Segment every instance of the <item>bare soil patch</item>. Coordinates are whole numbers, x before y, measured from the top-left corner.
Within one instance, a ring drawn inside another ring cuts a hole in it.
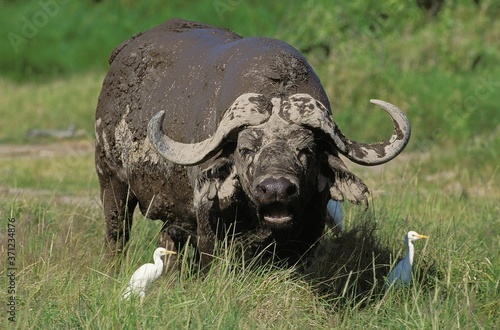
[[[66,141],[51,143],[20,145],[0,145],[0,158],[12,158],[16,157],[37,158],[46,158],[70,155],[86,155],[91,154],[94,150],[94,140],[79,140],[77,141]]]
[[[0,159],[18,158],[27,159],[49,158],[69,156],[84,156],[91,155],[94,151],[94,140],[68,140],[49,143],[32,144],[22,145],[0,145]],[[22,188],[16,188],[0,186],[0,198],[9,197],[36,199],[46,200],[56,205],[61,204],[66,204],[92,206],[98,207],[100,203],[97,188],[95,196],[72,196],[60,193],[60,192],[42,189]]]

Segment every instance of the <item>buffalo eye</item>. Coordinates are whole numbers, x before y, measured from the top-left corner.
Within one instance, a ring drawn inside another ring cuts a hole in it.
[[[255,150],[248,148],[242,147],[238,149],[241,156],[245,157],[247,156],[251,156],[255,155]]]
[[[303,148],[297,148],[297,149],[299,156],[302,155],[307,155],[312,153],[312,151],[310,147],[305,147]]]
[[[302,164],[307,164],[307,162],[308,158],[313,157],[314,152],[312,147],[310,146],[304,146],[306,147],[296,149],[298,152],[297,157]]]

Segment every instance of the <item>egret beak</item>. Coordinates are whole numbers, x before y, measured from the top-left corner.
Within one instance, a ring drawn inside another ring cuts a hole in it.
[[[417,236],[421,239],[424,238],[430,238],[428,236],[422,235]]]
[[[161,254],[164,255],[173,255],[178,254],[174,251],[166,250],[167,251],[162,251]]]

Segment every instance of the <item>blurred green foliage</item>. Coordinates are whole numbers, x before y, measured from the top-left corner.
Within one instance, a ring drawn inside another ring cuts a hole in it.
[[[84,71],[95,68],[102,69],[106,68],[108,54],[121,42],[137,32],[146,30],[172,17],[179,17],[229,28],[244,36],[257,35],[275,37],[285,40],[306,53],[313,52],[334,53],[336,58],[341,59],[361,55],[381,41],[391,50],[384,54],[384,61],[391,61],[403,68],[414,65],[418,69],[423,65],[430,69],[435,65],[448,70],[466,71],[478,65],[490,65],[499,59],[498,48],[493,44],[495,40],[500,40],[498,29],[492,31],[491,26],[500,12],[500,4],[490,0],[481,1],[481,5],[475,5],[473,1],[450,1],[445,3],[437,18],[430,17],[416,5],[416,1],[387,1],[383,2],[294,0],[285,2],[274,2],[258,0],[218,0],[189,2],[177,0],[162,1],[114,0],[92,1],[44,0],[8,1],[2,0],[0,4],[0,33],[4,38],[4,42],[0,43],[0,68],[2,75],[18,80],[30,79]],[[429,38],[422,30],[439,37],[438,43],[434,38]],[[402,46],[409,48],[406,52],[394,48]],[[470,38],[462,38],[462,33],[471,34]],[[433,28],[432,32],[427,30],[429,23]],[[413,48],[417,53],[406,54]],[[426,47],[417,51],[416,46]]]
[[[64,74],[82,72],[89,69],[106,69],[109,54],[116,46],[136,33],[149,29],[170,18],[177,17],[233,28],[242,35],[274,35],[276,22],[273,15],[285,13],[287,5],[283,3],[258,1],[236,1],[222,0],[193,2],[156,0],[150,1],[127,0],[81,1],[55,0],[29,0],[25,1],[0,1],[0,18],[2,22],[0,33],[5,39],[0,45],[0,68],[2,75],[18,80],[52,77]]]

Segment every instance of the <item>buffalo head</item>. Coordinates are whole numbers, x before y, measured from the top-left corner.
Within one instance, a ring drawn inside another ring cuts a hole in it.
[[[174,141],[162,132],[163,110],[153,117],[148,126],[148,136],[152,144],[161,156],[174,163],[189,166],[195,165],[205,162],[226,148],[224,155],[230,154],[239,184],[252,205],[258,220],[271,228],[284,228],[292,226],[304,216],[303,212],[312,204],[312,199],[321,198],[326,199],[327,194],[322,194],[328,190],[330,198],[337,200],[345,198],[354,203],[366,202],[367,186],[349,171],[338,156],[338,151],[354,162],[365,165],[375,165],[387,162],[398,155],[405,148],[410,136],[410,128],[407,118],[398,108],[384,101],[372,100],[371,102],[383,108],[391,117],[394,123],[394,133],[388,141],[372,144],[363,144],[352,141],[343,135],[331,117],[330,111],[320,102],[307,94],[296,94],[286,97],[267,97],[261,94],[249,93],[240,95],[224,113],[217,130],[213,136],[198,143],[186,144]],[[327,204],[325,199],[319,204]]]

